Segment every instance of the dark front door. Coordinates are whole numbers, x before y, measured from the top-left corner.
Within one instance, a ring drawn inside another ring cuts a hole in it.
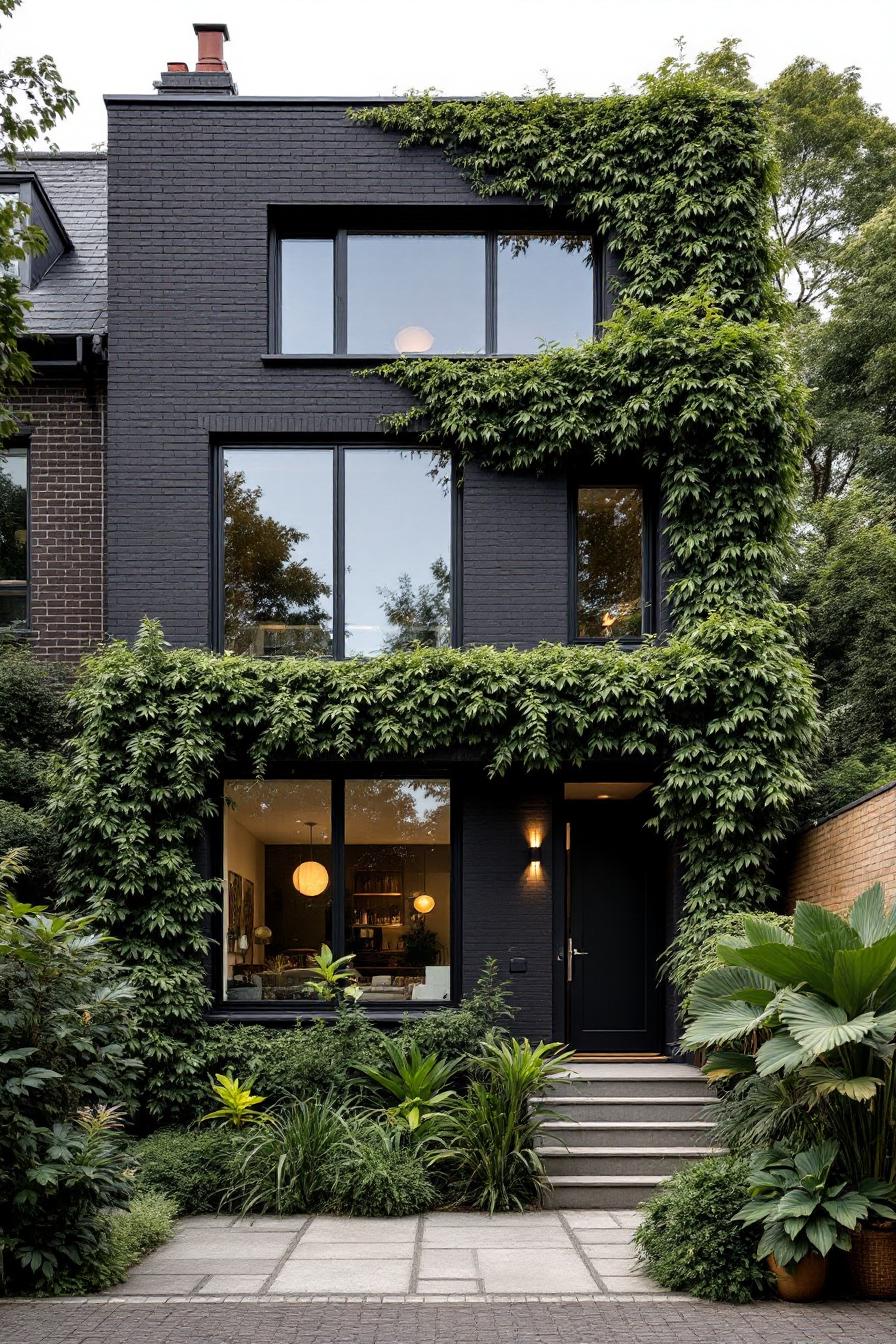
[[[646,811],[643,799],[587,801],[568,805],[569,838],[567,975],[569,999],[569,1041],[580,1053],[656,1053],[662,1048],[662,1001],[657,979],[657,960],[662,948],[664,921],[664,886],[657,858],[657,843],[651,831],[645,830]]]

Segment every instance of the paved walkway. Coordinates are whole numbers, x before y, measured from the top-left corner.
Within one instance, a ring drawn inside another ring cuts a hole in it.
[[[370,1344],[852,1344],[894,1344],[893,1303],[831,1303],[800,1306],[768,1302],[743,1307],[642,1298],[628,1301],[600,1298],[587,1303],[552,1302],[372,1304],[352,1302],[339,1304],[293,1303],[275,1295],[236,1305],[196,1299],[180,1305],[124,1298],[114,1301],[58,1299],[0,1303],[0,1336],[5,1344],[190,1344]]]
[[[513,1214],[440,1213],[399,1219],[316,1217],[242,1219],[217,1216],[183,1219],[174,1238],[135,1267],[126,1283],[108,1295],[153,1299],[210,1299],[335,1296],[389,1301],[402,1300],[480,1300],[502,1295],[584,1297],[652,1294],[661,1291],[639,1270],[632,1235],[640,1216],[634,1212],[560,1212]]]

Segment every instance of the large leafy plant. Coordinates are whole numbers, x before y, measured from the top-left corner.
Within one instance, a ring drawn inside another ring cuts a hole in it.
[[[15,854],[0,861],[0,1129],[0,1271],[6,1291],[66,1284],[95,1253],[100,1237],[99,1214],[104,1207],[125,1205],[130,1193],[115,1103],[129,1098],[140,1062],[132,1056],[129,1015],[134,994],[109,956],[107,938],[90,918],[55,913],[14,899],[7,887],[19,864]]]
[[[896,1177],[896,1089],[893,1066],[896,1037],[896,909],[887,910],[882,889],[878,883],[858,897],[845,920],[818,905],[800,901],[795,908],[793,934],[759,917],[744,916],[742,936],[719,943],[720,966],[699,977],[689,997],[689,1019],[681,1042],[686,1048],[729,1047],[710,1055],[704,1070],[712,1079],[735,1079],[754,1073],[761,1078],[794,1077],[816,1114],[819,1131],[839,1139],[843,1167],[855,1182],[869,1175],[892,1182]]]
[[[762,1223],[763,1231],[756,1253],[758,1259],[771,1255],[783,1269],[815,1252],[825,1257],[834,1247],[847,1251],[851,1244],[850,1232],[873,1212],[884,1218],[896,1218],[896,1210],[890,1202],[894,1187],[889,1183],[865,1177],[855,1188],[833,1174],[838,1155],[838,1144],[833,1141],[826,1141],[794,1155],[780,1149],[761,1150],[754,1156],[748,1178],[752,1198],[733,1217],[748,1225]]]
[[[454,1098],[455,1094],[447,1085],[460,1067],[461,1060],[441,1060],[433,1053],[424,1056],[415,1041],[405,1048],[402,1043],[385,1038],[382,1044],[387,1063],[384,1067],[361,1063],[356,1066],[364,1076],[396,1100],[389,1113],[411,1131],[416,1131],[420,1126],[438,1116],[439,1110]]]

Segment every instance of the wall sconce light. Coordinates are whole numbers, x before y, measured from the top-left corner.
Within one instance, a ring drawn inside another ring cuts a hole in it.
[[[542,845],[540,841],[537,843],[531,843],[528,848],[529,864],[533,866],[540,866],[542,861]]]

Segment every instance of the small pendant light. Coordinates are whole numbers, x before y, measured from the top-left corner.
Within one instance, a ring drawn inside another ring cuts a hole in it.
[[[424,845],[423,850],[423,890],[417,893],[413,900],[413,908],[420,914],[425,915],[431,912],[435,906],[434,898],[426,892],[426,848]]]
[[[326,867],[313,859],[313,829],[316,823],[308,821],[309,833],[309,846],[310,858],[297,866],[292,875],[293,886],[300,894],[311,897],[319,896],[326,890],[329,884],[329,876]]]

